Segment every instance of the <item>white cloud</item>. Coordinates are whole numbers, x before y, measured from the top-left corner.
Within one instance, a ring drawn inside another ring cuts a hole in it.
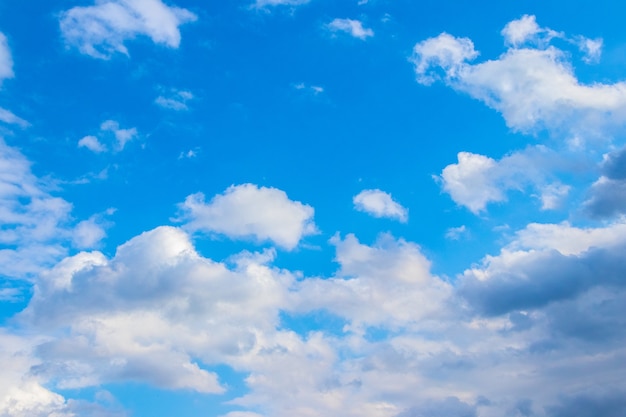
[[[579,48],[585,55],[584,60],[588,63],[594,63],[599,61],[601,56],[603,44],[603,40],[600,38],[592,39],[580,36],[576,40],[577,45],[578,43]]]
[[[138,132],[136,128],[125,129],[121,129],[119,123],[113,120],[105,120],[101,125],[100,129],[104,132],[108,131],[113,133],[116,140],[116,146],[118,150],[123,150],[126,144],[131,140],[137,137]]]
[[[439,78],[453,88],[466,93],[502,113],[509,127],[526,132],[544,128],[569,134],[581,133],[590,137],[602,136],[604,128],[621,125],[626,121],[626,83],[605,84],[601,83],[583,84],[576,78],[567,53],[547,43],[552,36],[562,36],[548,29],[539,29],[549,35],[545,46],[540,43],[535,47],[512,47],[498,58],[475,64],[468,63],[479,55],[468,38],[457,38],[445,33],[417,44],[414,49],[413,61],[418,82],[428,85]],[[516,44],[528,39],[538,29],[533,26],[534,18],[528,16],[518,21],[511,22],[503,32],[510,43]],[[598,39],[587,45],[586,58],[599,54]],[[575,39],[565,38],[572,43],[578,43]]]
[[[9,47],[7,37],[2,33],[0,33],[0,82],[4,79],[11,78],[14,76],[13,67],[13,61],[11,51]]]
[[[102,122],[97,136],[89,135],[82,138],[78,141],[78,147],[84,147],[95,153],[101,153],[109,151],[119,152],[123,150],[128,142],[138,137],[138,132],[136,128],[122,129],[118,121],[112,120],[107,120]],[[110,146],[108,146],[102,141],[108,142]]]
[[[90,136],[86,136],[79,140],[78,147],[84,147],[90,150],[95,153],[101,153],[107,150],[106,146],[101,143],[96,136],[88,135]]]
[[[563,199],[567,197],[570,187],[553,178],[552,169],[560,169],[568,165],[564,160],[565,157],[543,146],[536,146],[506,155],[498,161],[482,155],[465,152],[458,153],[458,162],[447,166],[443,170],[440,177],[435,178],[441,181],[443,190],[448,193],[457,204],[464,206],[474,213],[478,213],[484,210],[489,203],[502,202],[507,200],[506,192],[510,190],[523,191],[526,187],[531,187],[537,190],[542,204],[541,209],[548,210],[559,208]]]
[[[292,86],[297,90],[306,91],[312,93],[313,95],[317,95],[322,93],[324,92],[324,88],[320,86],[314,85],[310,85],[303,83],[299,83]]]
[[[326,25],[328,29],[333,32],[344,32],[349,34],[353,37],[363,40],[365,40],[369,37],[373,37],[374,33],[372,29],[367,28],[363,27],[362,22],[358,20],[348,19],[343,19],[337,18]]]
[[[30,124],[25,120],[17,116],[13,113],[10,111],[3,108],[0,108],[0,121],[1,121],[8,124],[13,124],[18,125],[22,127],[26,127]]]
[[[363,190],[357,195],[353,197],[353,201],[355,209],[365,212],[375,217],[381,218],[383,217],[395,219],[401,222],[408,222],[408,210],[392,199],[391,195],[378,189],[372,189],[370,190]]]
[[[279,6],[298,6],[303,5],[309,3],[310,0],[256,0],[253,7],[258,8],[263,8]]]
[[[440,78],[430,70],[434,67],[441,67],[449,78],[456,77],[460,70],[464,68],[466,61],[476,58],[479,54],[474,48],[473,42],[467,38],[457,38],[445,33],[443,33],[434,38],[430,38],[415,45],[413,51],[413,56],[411,60],[415,66],[415,70],[418,82],[428,85]]]
[[[273,260],[272,253],[262,256],[241,253],[234,269],[199,256],[183,230],[170,227],[161,227],[136,237],[119,247],[111,260],[98,252],[82,253],[65,259],[38,279],[30,306],[19,316],[42,333],[60,334],[59,329],[72,330],[63,337],[49,340],[39,345],[38,352],[43,361],[36,372],[43,378],[54,378],[58,387],[76,388],[117,381],[143,381],[167,389],[189,389],[207,393],[220,393],[224,391],[215,374],[201,368],[200,363],[224,362],[245,354],[262,342],[258,337],[271,337],[277,322],[279,306],[284,304],[288,286],[294,281],[290,275],[270,268],[258,262]]]
[[[0,242],[6,247],[0,250],[0,263],[4,267],[3,274],[15,277],[24,277],[40,271],[43,267],[51,265],[66,254],[67,248],[81,230],[74,228],[71,216],[72,205],[65,200],[50,194],[47,190],[51,186],[37,177],[30,171],[30,163],[20,152],[0,141],[0,225]],[[93,233],[98,226],[94,221],[91,227]]]
[[[442,301],[449,296],[450,288],[448,284],[430,275],[430,263],[415,244],[401,240],[396,240],[388,235],[381,235],[376,243],[371,246],[361,244],[354,235],[348,235],[343,241],[338,235],[331,241],[336,247],[336,260],[341,266],[336,276],[330,279],[309,279],[299,282],[296,301],[293,308],[297,311],[305,311],[325,309],[350,321],[356,330],[368,326],[401,326],[435,317],[439,314]]]
[[[131,40],[140,35],[148,36],[156,43],[165,45],[171,48],[178,48],[181,40],[179,26],[196,20],[196,15],[185,9],[166,5],[160,0],[105,0],[97,1],[95,5],[83,7],[78,6],[62,13],[60,21],[61,31],[67,45],[78,48],[81,52],[96,58],[107,59],[116,53],[129,54],[124,42]]]
[[[171,95],[167,96],[168,97],[162,95],[156,98],[155,101],[156,104],[163,108],[168,109],[179,111],[188,110],[187,102],[193,99],[194,97],[192,93],[188,91],[182,90],[173,90]]]
[[[445,233],[445,237],[450,240],[458,240],[463,236],[469,233],[465,225],[461,225],[461,226],[449,228]]]
[[[43,386],[43,381],[30,371],[41,362],[35,358],[33,349],[37,342],[41,344],[41,340],[32,340],[8,334],[4,329],[0,332],[0,343],[3,347],[0,351],[0,366],[3,370],[0,379],[0,415],[14,417],[47,417],[51,416],[66,417],[73,417],[67,408],[67,403],[61,395],[51,392]]]
[[[185,227],[192,231],[212,232],[222,234],[234,239],[253,238],[259,241],[271,241],[277,245],[289,250],[294,249],[303,236],[315,234],[317,230],[313,221],[314,211],[312,207],[289,199],[284,191],[273,188],[259,187],[252,184],[245,184],[230,187],[222,194],[216,195],[209,203],[205,203],[205,196],[201,193],[190,195],[179,207],[183,214],[181,220],[187,221]]]

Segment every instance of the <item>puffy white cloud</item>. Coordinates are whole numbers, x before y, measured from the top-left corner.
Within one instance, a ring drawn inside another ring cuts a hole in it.
[[[313,221],[314,209],[310,206],[289,199],[284,191],[273,188],[261,187],[251,184],[245,184],[230,187],[222,194],[216,196],[206,204],[204,195],[199,193],[188,196],[185,201],[179,205],[182,215],[180,220],[186,222],[185,228],[192,231],[211,232],[225,235],[234,239],[241,239],[252,238],[260,242],[270,241],[279,246],[288,250],[294,249],[303,237],[318,232]]]
[[[362,190],[360,193],[353,197],[353,202],[356,209],[367,213],[377,218],[385,217],[395,219],[402,222],[408,222],[408,210],[392,199],[391,195],[378,189]]]
[[[541,30],[536,21],[536,16],[524,15],[522,18],[509,22],[503,29],[501,33],[505,39],[505,42],[515,46],[521,45],[538,34]]]
[[[171,48],[178,48],[181,40],[179,26],[196,20],[196,15],[185,9],[166,5],[160,0],[107,0],[98,2],[91,6],[77,6],[62,13],[60,21],[61,31],[67,45],[78,48],[81,52],[96,58],[107,59],[116,53],[129,54],[124,42],[131,40],[140,35],[148,36],[156,43],[165,45]]]
[[[193,99],[194,97],[192,93],[188,91],[182,90],[173,90],[171,95],[165,96],[161,95],[155,99],[155,103],[159,106],[166,109],[176,110],[177,111],[188,110],[187,102]]]
[[[331,241],[336,247],[336,259],[341,267],[335,277],[330,279],[309,279],[299,282],[297,295],[298,299],[294,307],[297,311],[324,309],[348,320],[356,327],[381,325],[396,327],[431,318],[441,313],[440,309],[443,301],[449,296],[450,288],[448,284],[430,275],[430,263],[422,253],[417,245],[401,240],[396,240],[388,235],[382,235],[374,246],[368,246],[360,243],[354,235],[348,235],[344,240],[337,236]]]
[[[13,67],[13,61],[11,51],[9,47],[7,37],[2,33],[0,33],[0,82],[4,79],[11,78],[14,76]]]
[[[506,155],[498,161],[482,155],[465,152],[458,153],[458,163],[448,165],[436,179],[441,182],[443,190],[448,193],[457,204],[464,206],[474,213],[478,213],[484,210],[489,203],[507,201],[506,191],[511,190],[522,190],[530,186],[538,190],[541,203],[541,208],[545,210],[558,208],[563,200],[568,194],[570,187],[559,182],[551,171],[575,162],[564,162],[564,157],[543,146],[536,146]]]
[[[369,37],[373,37],[374,33],[372,29],[366,28],[364,27],[362,22],[358,20],[350,19],[345,19],[337,18],[327,24],[327,28],[332,32],[344,32],[349,34],[353,37],[363,40],[365,40]]]
[[[465,67],[467,61],[471,60],[477,57],[478,53],[474,48],[473,42],[467,38],[457,38],[444,32],[435,38],[430,38],[419,43],[414,46],[413,53],[411,60],[415,66],[415,71],[419,82],[427,85],[432,83],[440,77],[430,71],[434,68],[439,67],[443,69],[447,77],[451,78],[457,76],[458,72]]]
[[[567,53],[548,44],[551,38],[565,36],[549,29],[538,28],[533,16],[527,16],[508,24],[503,31],[508,44],[514,45],[497,59],[475,64],[469,63],[478,56],[470,39],[457,38],[445,33],[415,44],[413,59],[418,82],[428,85],[439,78],[455,89],[466,93],[502,113],[507,125],[514,129],[526,132],[546,127],[554,132],[581,133],[591,137],[603,136],[603,128],[621,125],[626,121],[626,83],[620,82],[609,84],[597,83],[583,84],[576,77]],[[600,49],[599,39],[583,43],[587,59],[592,56],[598,56]],[[543,42],[537,41],[537,47],[517,47],[522,43],[537,37],[537,33],[543,33]],[[574,39],[564,38],[569,42],[579,44],[583,38],[578,37]]]
[[[7,334],[3,328],[0,332],[0,343],[3,347],[0,351],[0,365],[3,371],[0,377],[0,415],[11,417],[47,417],[51,416],[62,417],[69,417],[74,416],[67,409],[66,401],[62,396],[48,390],[42,385],[43,381],[35,375],[30,372],[32,367],[40,364],[33,354],[33,347],[38,341]]]
[[[200,364],[222,363],[257,348],[259,334],[271,337],[278,322],[278,308],[285,303],[286,292],[294,279],[290,275],[271,269],[258,261],[272,261],[272,252],[259,256],[243,253],[235,260],[236,266],[232,269],[198,255],[186,234],[181,229],[162,227],[136,237],[119,247],[111,260],[98,252],[82,253],[65,259],[38,280],[29,306],[20,316],[20,320],[38,328],[40,333],[55,333],[61,329],[71,329],[67,336],[46,341],[38,346],[37,353],[43,360],[36,372],[43,378],[55,378],[59,387],[74,388],[95,385],[109,381],[143,381],[167,389],[192,389],[200,392],[217,393],[224,391],[215,374],[202,368]]]

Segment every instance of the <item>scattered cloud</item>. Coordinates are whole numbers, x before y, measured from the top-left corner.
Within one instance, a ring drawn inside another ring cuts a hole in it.
[[[87,247],[104,237],[104,233],[96,220],[92,220],[89,227],[92,237],[89,241],[81,238],[84,226],[76,227],[71,216],[72,205],[64,199],[51,195],[48,190],[52,185],[36,177],[31,171],[29,161],[17,150],[0,141],[0,225],[0,242],[4,246],[0,251],[0,262],[3,266],[3,275],[10,277],[28,277],[53,264],[67,253],[67,249],[72,241],[81,242],[81,248]]]
[[[100,128],[102,132],[110,132],[114,135],[116,142],[116,147],[119,151],[123,150],[126,144],[131,140],[137,137],[137,128],[122,129],[117,121],[111,120],[106,120],[101,124]]]
[[[359,20],[347,19],[343,19],[337,18],[327,24],[327,28],[332,32],[343,32],[347,33],[353,37],[363,40],[365,40],[369,37],[373,37],[374,33],[372,29],[367,28],[363,27],[363,23]]]
[[[296,90],[308,92],[314,95],[318,95],[323,93],[324,92],[324,88],[320,86],[314,85],[310,85],[303,83],[299,83],[292,86]]]
[[[0,107],[0,121],[9,124],[17,125],[24,128],[30,125],[27,121],[17,116],[10,111]]]
[[[187,102],[194,98],[193,94],[189,91],[181,90],[172,90],[171,94],[167,96],[161,95],[155,99],[155,103],[162,108],[179,111],[188,110]]]
[[[4,34],[0,32],[0,82],[5,79],[14,77],[13,66],[13,61],[11,51],[9,47],[7,38]]]
[[[536,25],[534,16],[524,16],[523,18],[509,23],[502,32],[510,48],[498,58],[475,64],[469,63],[479,55],[469,38],[458,38],[444,33],[416,44],[412,58],[418,82],[428,85],[438,80],[483,102],[501,113],[509,127],[524,132],[533,132],[543,128],[572,135],[580,133],[589,138],[602,137],[607,128],[623,125],[626,120],[626,82],[607,84],[599,83],[583,84],[575,76],[568,53],[549,44],[552,37],[565,37],[561,34]],[[579,38],[564,38],[577,45],[583,45],[586,60],[599,56],[601,41]]]
[[[462,226],[456,227],[448,228],[445,234],[446,239],[453,240],[458,240],[469,233],[465,225],[460,225]]]
[[[360,193],[353,197],[353,203],[356,210],[365,212],[375,217],[382,218],[384,217],[394,219],[404,223],[408,222],[408,210],[392,199],[391,195],[378,189],[362,190]]]
[[[182,214],[179,220],[184,222],[187,230],[222,234],[234,239],[253,238],[260,242],[270,241],[285,249],[290,250],[294,249],[303,237],[317,232],[313,219],[314,211],[312,207],[289,199],[284,191],[273,188],[261,187],[251,184],[244,184],[230,187],[222,194],[216,196],[206,204],[204,195],[199,193],[188,196],[185,201],[179,205]]]
[[[60,19],[60,26],[63,37],[67,45],[78,48],[81,53],[100,59],[109,59],[116,53],[129,54],[125,42],[141,35],[149,37],[154,43],[166,45],[171,48],[178,48],[181,40],[180,25],[197,20],[196,15],[185,9],[166,5],[160,0],[103,0],[91,6],[77,6],[62,13]]]
[[[310,0],[256,0],[252,7],[259,9],[271,7],[282,6],[298,6],[303,5],[309,3]]]
[[[82,138],[78,141],[78,147],[83,147],[95,153],[101,153],[109,151],[109,150],[117,152],[122,151],[128,142],[138,137],[138,132],[136,128],[122,129],[117,121],[111,120],[106,120],[101,124],[98,136],[89,135]],[[110,145],[109,147],[102,143],[101,139],[106,140]]]

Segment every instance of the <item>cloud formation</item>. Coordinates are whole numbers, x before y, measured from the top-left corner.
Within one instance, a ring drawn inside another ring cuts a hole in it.
[[[507,201],[507,192],[511,190],[522,191],[527,188],[533,189],[540,201],[542,210],[549,210],[559,208],[569,192],[570,186],[561,183],[552,171],[562,169],[569,163],[564,162],[564,158],[555,152],[543,146],[536,146],[509,154],[498,160],[482,155],[466,152],[458,152],[458,163],[446,166],[437,180],[441,182],[443,190],[449,194],[456,203],[467,208],[472,212],[477,214],[485,210],[488,204]]]
[[[166,5],[160,0],[108,0],[98,2],[91,6],[77,6],[62,13],[60,20],[60,26],[63,37],[68,46],[76,47],[81,53],[100,59],[109,59],[116,53],[129,54],[125,42],[141,35],[149,37],[154,43],[162,44],[171,48],[178,48],[181,40],[180,25],[197,20],[196,15],[185,9]]]
[[[374,36],[374,30],[364,27],[362,22],[358,20],[350,19],[345,19],[337,18],[327,24],[327,28],[332,32],[344,32],[348,34],[353,37],[363,40]]]
[[[184,202],[179,205],[182,214],[179,220],[184,221],[186,230],[222,234],[234,239],[253,239],[259,242],[269,241],[285,249],[290,250],[294,249],[303,237],[317,232],[313,219],[314,211],[312,207],[297,201],[290,200],[284,191],[273,188],[261,187],[251,184],[243,184],[230,187],[222,194],[216,196],[206,204],[204,194],[199,193],[188,196]]]
[[[112,120],[106,120],[101,124],[98,136],[90,135],[84,137],[79,140],[77,144],[78,147],[85,148],[95,153],[102,153],[110,151],[115,152],[119,152],[123,150],[128,142],[137,138],[138,132],[136,128],[121,129],[119,122]],[[109,146],[101,142],[101,139],[109,143]]]
[[[0,140],[0,242],[4,246],[0,251],[0,262],[3,266],[3,275],[16,278],[25,278],[53,264],[67,253],[67,243],[74,241],[80,248],[94,247],[105,235],[102,225],[93,218],[89,223],[89,239],[84,238],[87,224],[75,225],[71,216],[72,206],[68,201],[50,194],[48,190],[51,184],[38,178],[31,172],[30,163],[20,152]]]
[[[602,136],[605,129],[623,125],[626,120],[626,83],[620,82],[609,84],[598,83],[588,84],[581,83],[576,77],[567,52],[550,45],[550,39],[564,35],[537,25],[534,16],[526,16],[510,23],[502,31],[509,48],[497,59],[471,64],[480,55],[469,38],[458,38],[446,33],[417,43],[412,57],[418,82],[426,85],[441,80],[456,90],[464,92],[500,112],[509,127],[524,132],[532,132],[542,129],[570,134],[584,134],[591,138]],[[598,58],[602,41],[578,37],[571,41],[585,51],[585,59]]]
[[[408,210],[392,199],[391,195],[378,189],[362,190],[360,193],[353,197],[353,203],[356,210],[365,212],[375,217],[382,218],[384,217],[394,219],[404,223],[408,221]]]

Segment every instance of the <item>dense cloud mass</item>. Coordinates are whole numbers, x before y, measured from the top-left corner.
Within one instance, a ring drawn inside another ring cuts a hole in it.
[[[425,151],[439,165],[425,176],[435,194],[416,188],[417,174],[406,175],[400,162],[378,168],[371,160],[346,168],[337,148],[321,164],[315,151],[298,161],[284,150],[297,141],[305,149],[311,139],[338,147],[339,138],[368,150],[365,139],[349,142],[342,130],[325,143],[316,129],[336,117],[349,124],[365,123],[365,104],[349,119],[342,105],[357,89],[341,77],[340,87],[307,79],[285,81],[280,89],[245,91],[296,69],[286,48],[299,37],[281,32],[300,25],[298,13],[315,15],[325,4],[306,0],[260,0],[245,2],[228,13],[253,17],[235,26],[242,41],[250,30],[265,43],[268,22],[281,21],[273,52],[285,58],[279,71],[261,73],[266,58],[254,55],[254,77],[241,83],[243,63],[218,66],[224,49],[242,51],[215,35],[191,38],[216,68],[205,69],[204,56],[154,66],[159,43],[180,54],[181,26],[211,14],[198,5],[194,12],[160,0],[98,0],[90,5],[77,5],[55,14],[56,35],[66,47],[98,60],[79,58],[93,66],[107,65],[107,72],[87,71],[80,88],[127,70],[124,87],[140,90],[118,111],[103,90],[99,111],[58,131],[43,123],[55,140],[20,131],[37,128],[0,107],[0,112],[0,260],[0,417],[63,417],[143,415],[115,396],[129,387],[181,397],[191,407],[179,412],[226,417],[617,417],[626,414],[626,149],[618,134],[626,121],[626,81],[582,81],[574,63],[599,64],[605,41],[561,32],[539,25],[535,16],[526,14],[503,25],[504,52],[492,59],[479,53],[476,40],[450,32],[415,40],[410,63],[402,62],[418,95],[439,86],[463,93],[455,98],[493,109],[503,117],[502,126],[521,144],[516,149],[489,153],[490,147]],[[313,30],[328,48],[374,48],[396,37],[397,23],[390,14],[367,18],[375,3],[361,0],[351,17],[317,16]],[[280,149],[268,138],[245,142],[244,136],[279,134],[276,120],[295,118],[297,113],[307,114],[295,124],[302,137],[281,138]],[[3,88],[15,75],[11,39],[0,32],[0,80]],[[306,90],[289,109],[254,104],[260,97],[281,95]],[[229,98],[197,118],[194,114],[223,83]],[[201,84],[174,67],[202,67]],[[44,95],[19,106],[32,114],[49,98]],[[95,185],[81,173],[93,166],[103,167]],[[58,156],[72,155],[74,164],[59,168]],[[204,141],[198,146],[184,135],[202,134]],[[131,42],[142,58],[134,62],[128,49]],[[230,160],[225,149],[233,141],[236,155]],[[214,400],[216,409],[193,409]],[[168,400],[153,396],[155,410]],[[297,188],[311,176],[313,186]],[[51,153],[47,164],[34,163]],[[337,76],[339,62],[328,71]]]

